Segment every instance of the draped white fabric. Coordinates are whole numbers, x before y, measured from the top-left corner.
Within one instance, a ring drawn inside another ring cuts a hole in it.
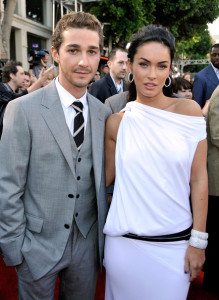
[[[190,191],[190,185],[189,187],[191,166],[198,143],[202,140],[206,138],[206,125],[203,117],[195,117],[178,114],[162,110],[138,103],[136,101],[127,103],[125,108],[125,112],[119,127],[116,146],[116,174],[115,185],[112,202],[104,229],[104,233],[111,236],[119,236],[129,233],[147,236],[171,234],[184,230],[192,225],[192,218],[189,199]]]

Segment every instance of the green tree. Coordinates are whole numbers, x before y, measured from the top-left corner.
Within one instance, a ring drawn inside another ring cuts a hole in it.
[[[219,15],[219,7],[218,0],[140,0],[106,0],[89,3],[85,6],[85,10],[95,14],[102,23],[108,23],[112,24],[103,29],[106,37],[112,35],[115,44],[129,39],[132,33],[137,31],[140,27],[149,23],[159,24],[169,28],[176,38],[178,40],[188,39],[196,35],[201,35],[202,32],[207,29],[207,23],[212,23]]]
[[[201,34],[203,35],[197,36],[197,35],[192,38],[188,40],[183,40],[177,43],[176,47],[177,51],[176,55],[179,59],[183,55],[184,60],[185,59],[195,59],[193,60],[200,59],[208,59],[211,46],[213,45],[213,40],[212,42],[211,37],[208,30],[206,30]],[[194,73],[199,71],[203,68],[207,66],[205,65],[188,65],[184,67],[184,72],[188,72]]]

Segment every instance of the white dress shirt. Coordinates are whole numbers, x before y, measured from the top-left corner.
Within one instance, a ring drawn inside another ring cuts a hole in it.
[[[123,81],[122,79],[119,85],[115,80],[114,80],[112,76],[111,77],[112,79],[116,88],[118,94],[123,92]]]
[[[59,95],[62,106],[64,113],[67,125],[72,135],[73,135],[74,129],[74,118],[76,114],[76,113],[75,109],[71,106],[72,103],[76,101],[81,101],[83,105],[83,113],[85,125],[84,132],[85,133],[87,123],[88,115],[88,111],[87,94],[87,90],[85,93],[80,99],[77,99],[73,96],[65,89],[62,86],[59,82],[57,77],[55,80],[56,87]]]
[[[219,69],[218,69],[215,67],[214,66],[211,62],[212,67],[214,70],[219,81]]]

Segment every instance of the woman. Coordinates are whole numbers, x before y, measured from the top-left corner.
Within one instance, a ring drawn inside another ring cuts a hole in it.
[[[170,82],[169,76],[175,51],[173,37],[165,28],[150,25],[141,29],[133,36],[128,52],[130,72],[129,79],[133,79],[130,87],[132,96],[136,90],[136,101],[129,102],[123,112],[113,114],[108,118],[106,126],[106,181],[108,187],[114,179],[116,167],[115,187],[112,201],[104,230],[106,237],[104,262],[106,269],[106,300],[176,300],[185,300],[189,289],[189,282],[199,274],[205,259],[205,254],[204,250],[207,244],[207,234],[205,233],[207,204],[206,140],[206,125],[199,106],[194,101],[164,96],[163,86],[169,86]],[[190,189],[193,213],[193,221],[189,201]],[[192,236],[188,242],[192,224]]]
[[[172,84],[173,93],[174,93],[176,97],[181,97],[183,98],[192,100],[193,98],[192,89],[193,85],[187,80],[183,78],[179,77],[175,77]]]

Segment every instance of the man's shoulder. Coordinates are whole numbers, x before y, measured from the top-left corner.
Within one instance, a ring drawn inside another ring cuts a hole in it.
[[[117,103],[117,101],[122,100],[127,100],[128,95],[128,91],[126,91],[119,94],[116,94],[106,99],[105,102],[105,103],[109,102],[107,103]]]
[[[101,110],[106,113],[110,112],[110,109],[105,105],[98,99],[88,92],[89,101],[90,99],[92,102],[96,107],[96,108]]]
[[[202,69],[202,70],[195,74],[196,79],[197,78],[204,77],[206,73],[207,73],[212,70],[213,70],[212,66],[210,65],[208,65],[208,66]]]

